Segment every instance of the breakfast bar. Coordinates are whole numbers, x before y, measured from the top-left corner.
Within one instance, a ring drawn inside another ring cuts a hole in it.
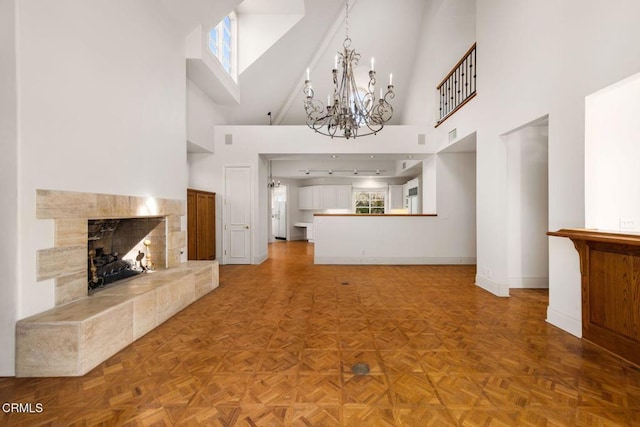
[[[315,264],[475,264],[476,260],[475,234],[462,229],[460,233],[451,233],[443,224],[447,219],[433,214],[315,214],[313,225],[315,242],[314,259]]]

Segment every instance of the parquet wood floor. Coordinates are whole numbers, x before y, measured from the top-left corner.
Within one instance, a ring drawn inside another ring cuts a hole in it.
[[[44,409],[40,414],[0,413],[0,425],[158,425],[267,426],[574,426],[640,425],[640,370],[546,323],[547,292],[542,290],[515,290],[510,298],[497,298],[474,286],[474,266],[317,266],[312,263],[313,246],[304,242],[278,242],[270,245],[270,260],[258,266],[220,266],[221,287],[121,351],[81,378],[0,379],[0,402],[41,403]],[[370,375],[355,376],[350,369],[357,362],[369,363]]]

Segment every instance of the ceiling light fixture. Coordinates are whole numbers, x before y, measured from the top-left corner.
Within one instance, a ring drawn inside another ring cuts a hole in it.
[[[280,187],[281,184],[279,180],[277,181],[274,180],[272,174],[272,162],[273,161],[269,160],[269,176],[267,184],[268,188]]]
[[[366,170],[358,169],[352,168],[354,169],[301,169],[297,172],[303,173],[307,175],[315,173],[328,173],[329,175],[338,174],[355,174],[353,175],[372,173],[379,175],[386,172],[386,170],[380,169],[370,170]]]
[[[349,36],[349,1],[345,0],[346,13],[345,18],[346,35],[343,45],[343,52],[339,52],[335,57],[335,63],[332,72],[334,88],[333,93],[328,96],[326,106],[314,97],[308,68],[303,92],[305,96],[304,106],[307,116],[307,125],[315,131],[324,135],[346,139],[375,134],[380,131],[393,116],[393,109],[389,101],[394,98],[392,74],[390,74],[386,94],[380,89],[379,99],[375,96],[376,73],[374,69],[374,59],[372,58],[367,89],[358,86],[355,80],[354,67],[358,65],[360,60],[360,54],[351,48],[351,40]],[[339,61],[342,67],[342,76],[338,82],[338,65]]]

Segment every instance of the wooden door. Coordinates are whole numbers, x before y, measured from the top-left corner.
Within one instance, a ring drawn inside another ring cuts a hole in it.
[[[216,256],[215,225],[215,193],[193,190],[189,189],[187,193],[188,251],[188,260],[214,260]]]
[[[188,247],[188,260],[197,260],[197,210],[196,206],[197,194],[194,190],[187,190],[187,225]]]
[[[197,195],[197,245],[197,255],[199,260],[215,260],[215,196],[209,193],[201,193]]]

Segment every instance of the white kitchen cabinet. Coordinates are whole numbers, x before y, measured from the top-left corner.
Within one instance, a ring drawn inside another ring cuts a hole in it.
[[[336,185],[320,185],[322,196],[322,209],[334,209],[337,204],[337,200]]]
[[[336,200],[335,209],[352,209],[352,189],[351,185],[336,185]]]
[[[304,210],[346,209],[351,209],[352,205],[352,189],[350,185],[317,185],[313,186],[299,187],[299,209]]]
[[[323,209],[322,192],[322,186],[311,186],[312,192],[312,209],[316,210]]]
[[[313,196],[312,187],[309,186],[305,187],[299,187],[299,210],[309,210],[313,209]]]

